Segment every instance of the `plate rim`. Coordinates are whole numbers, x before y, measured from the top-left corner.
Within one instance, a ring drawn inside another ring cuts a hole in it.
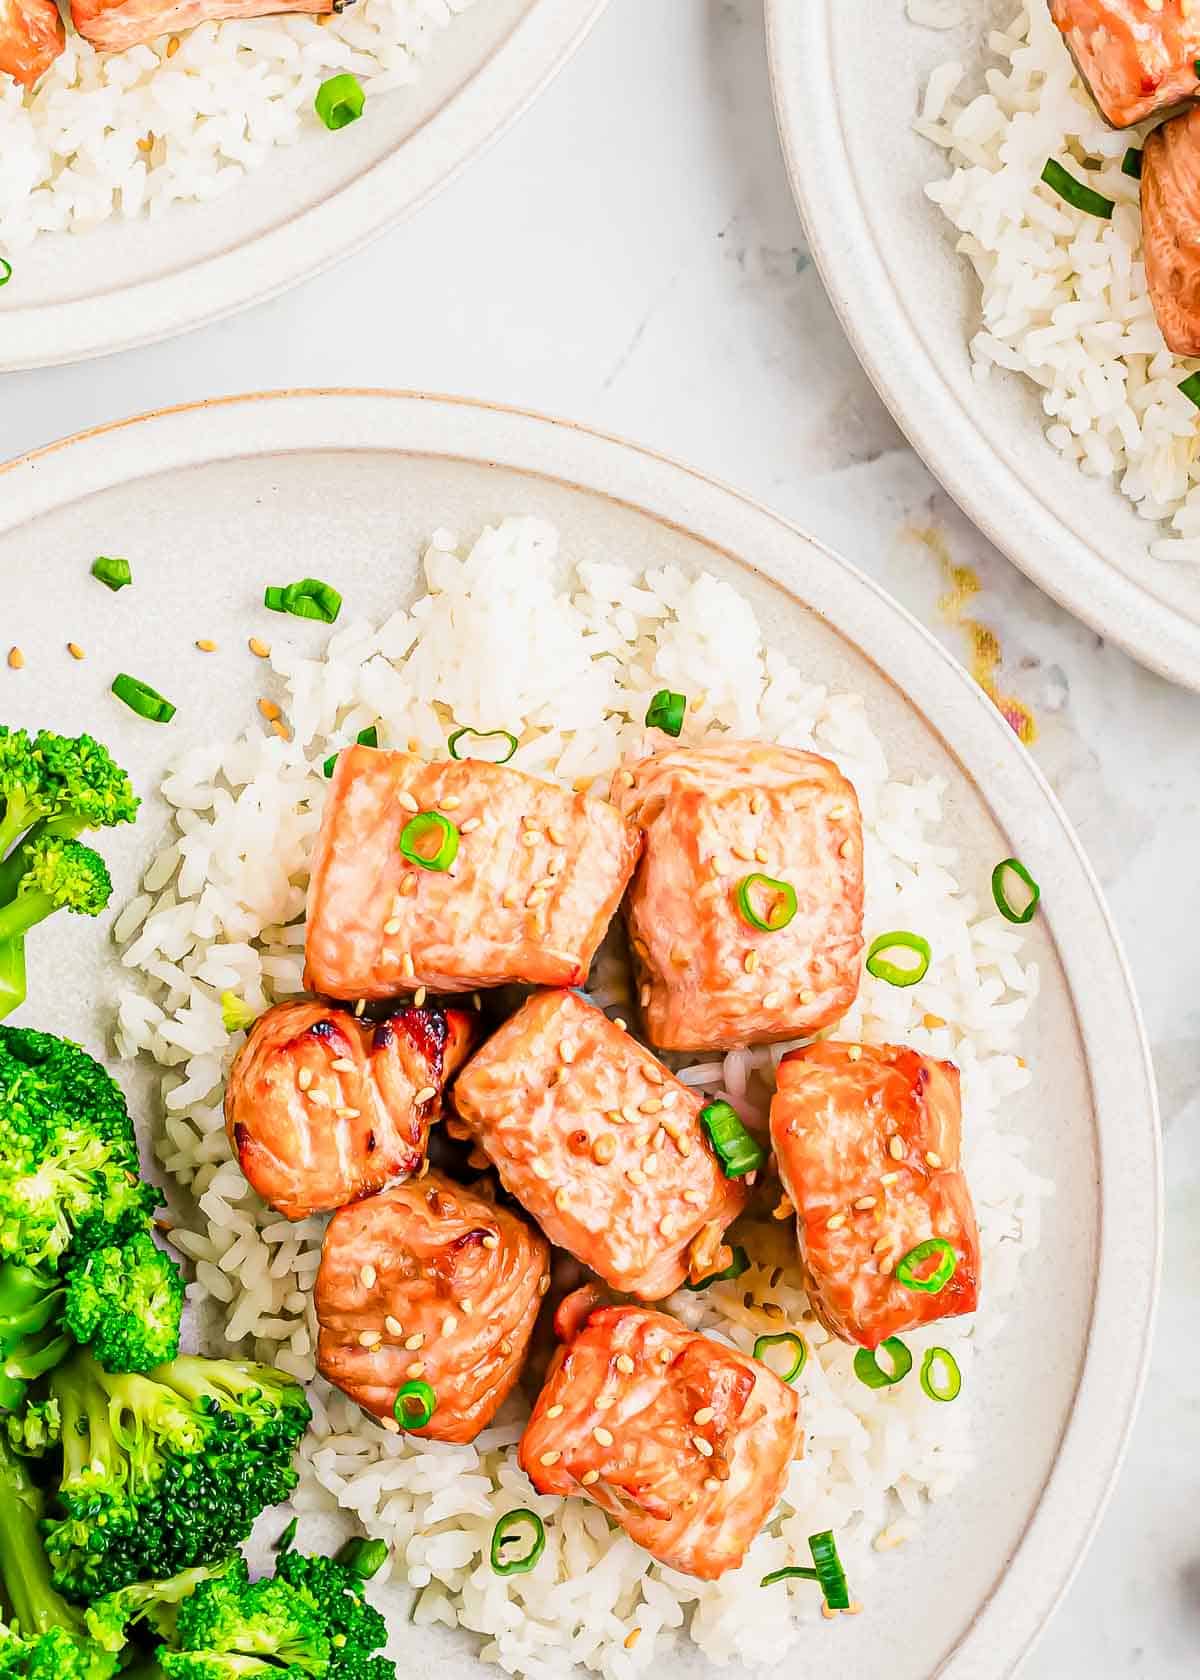
[[[812,0],[796,9],[789,0],[764,0],[767,53],[775,118],[791,190],[825,289],[860,363],[906,438],[970,520],[1036,585],[1080,621],[1160,676],[1200,693],[1200,624],[1191,625],[1134,580],[1115,572],[986,439],[967,408],[928,356],[909,310],[894,289],[855,192],[846,185],[853,177],[831,73],[829,24],[835,0]]]
[[[527,10],[482,64],[410,136],[323,201],[252,238],[183,269],[95,296],[18,309],[2,317],[10,347],[0,355],[0,373],[72,364],[160,342],[256,306],[351,257],[428,202],[482,154],[524,114],[582,44],[608,5],[608,0],[532,0]],[[115,332],[110,324],[115,316],[123,325]]]
[[[302,450],[404,450],[512,469],[622,503],[738,559],[818,613],[868,661],[879,662],[840,613],[861,612],[865,635],[891,632],[885,676],[904,689],[924,725],[938,737],[1003,830],[1033,827],[1055,872],[1068,871],[1060,907],[1044,901],[1092,1093],[1098,1164],[1098,1238],[1091,1315],[1073,1402],[1045,1483],[1012,1554],[937,1673],[938,1680],[1006,1680],[1015,1674],[1078,1570],[1110,1496],[1124,1456],[1149,1365],[1163,1243],[1163,1187],[1157,1095],[1149,1046],[1128,962],[1099,882],[1061,805],[1039,767],[974,681],[927,629],[879,585],[795,524],[727,485],[670,457],[589,426],[491,402],[412,391],[348,387],[257,392],[177,405],[88,428],[0,465],[0,533],[120,483],[222,459],[277,456]],[[762,562],[773,544],[817,551],[831,583],[814,585],[811,573]],[[805,582],[819,593],[844,592],[834,612],[806,597]],[[992,779],[986,787],[973,763]]]

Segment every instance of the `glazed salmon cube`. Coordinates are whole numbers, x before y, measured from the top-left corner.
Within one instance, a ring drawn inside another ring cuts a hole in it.
[[[336,9],[332,0],[71,0],[72,19],[78,32],[100,50],[114,52],[173,33],[178,34],[210,20],[259,17],[281,13],[328,13]]]
[[[427,1425],[408,1431],[435,1440],[467,1442],[487,1426],[517,1381],[542,1299],[549,1287],[549,1247],[539,1233],[518,1215],[479,1198],[433,1170],[422,1179],[395,1186],[339,1211],[328,1226],[315,1286],[315,1304],[319,1327],[317,1362],[321,1373],[367,1411],[390,1421],[402,1384],[422,1381],[435,1391],[436,1408]]]
[[[1065,38],[1081,76],[1106,122],[1121,129],[1196,96],[1200,89],[1196,63],[1200,55],[1200,9],[1184,0],[1097,0],[1049,0],[1052,17]]]
[[[225,1098],[226,1130],[246,1178],[261,1197],[287,1218],[299,1219],[336,1208],[379,1189],[392,1178],[416,1174],[424,1161],[429,1128],[440,1112],[442,1088],[466,1058],[478,1032],[474,1014],[432,1006],[403,1008],[375,1024],[360,1021],[348,1010],[310,1002],[290,1002],[273,1007],[255,1022],[230,1071]]]
[[[61,16],[53,0],[0,0],[0,73],[10,76],[26,87],[31,87],[65,49],[65,32]]]
[[[756,741],[664,750],[617,773],[614,795],[625,814],[645,830],[646,849],[624,906],[639,983],[639,999],[646,1036],[658,1048],[683,1051],[714,1050],[812,1035],[843,1016],[856,996],[860,975],[863,888],[861,819],[854,789],[831,762],[813,754]],[[792,917],[774,931],[753,925],[739,900],[744,893],[752,913],[768,924],[787,914],[789,893],[796,894]]]
[[[1168,348],[1177,354],[1191,356],[1200,353],[1200,114],[1200,106],[1184,115],[1164,122],[1146,139],[1142,157],[1141,202],[1143,250],[1147,287],[1158,325]]]
[[[870,1348],[893,1336],[936,1320],[976,1310],[981,1254],[974,1210],[960,1162],[961,1113],[958,1069],[907,1048],[823,1041],[784,1056],[778,1070],[778,1089],[771,1106],[771,1136],[781,1180],[796,1212],[800,1253],[809,1277],[811,1306],[832,1334]],[[931,1288],[938,1268],[953,1265],[952,1274],[940,1289]],[[933,1241],[937,1248],[905,1265],[914,1250]]]
[[[520,1464],[541,1494],[587,1496],[615,1519],[634,1541],[671,1568],[708,1580],[738,1566],[782,1493],[792,1461],[801,1454],[797,1394],[764,1365],[657,1312],[625,1306],[594,1311],[579,1335],[557,1355],[518,1448]]]
[[[676,1290],[691,1272],[698,1279],[728,1263],[720,1248],[721,1234],[742,1209],[748,1196],[742,1181],[726,1178],[699,1121],[703,1100],[677,1080],[632,1037],[571,991],[535,994],[473,1057],[454,1085],[453,1104],[511,1194],[522,1203],[553,1243],[568,1251],[619,1291],[658,1300]]]
[[[333,997],[378,999],[424,986],[450,991],[517,983],[568,985],[582,982],[620,901],[640,849],[639,837],[611,805],[481,760],[427,763],[409,753],[354,746],[339,755],[316,848],[309,894],[306,957],[310,988]],[[431,858],[440,842],[458,849],[448,869],[431,868],[406,856],[400,842]]]

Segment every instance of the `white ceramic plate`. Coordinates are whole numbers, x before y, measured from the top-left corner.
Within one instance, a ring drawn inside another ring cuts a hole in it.
[[[170,753],[246,726],[267,673],[245,650],[264,580],[294,573],[297,555],[340,586],[353,612],[383,613],[416,583],[416,546],[439,524],[467,533],[505,513],[536,512],[559,525],[567,555],[711,569],[735,582],[754,602],[772,637],[818,681],[861,692],[897,773],[940,774],[949,782],[948,829],[962,856],[961,876],[985,894],[991,864],[1010,853],[1026,859],[1041,881],[1043,910],[1031,931],[1043,985],[1024,1049],[1036,1077],[1007,1118],[1028,1137],[1032,1166],[1058,1179],[1041,1246],[975,1376],[980,1465],[955,1497],[934,1508],[918,1539],[884,1561],[872,1579],[867,1614],[812,1633],[843,1680],[998,1680],[1012,1673],[1072,1575],[1103,1506],[1132,1419],[1148,1345],[1159,1243],[1157,1132],[1152,1072],[1128,973],[1096,882],[1049,788],[998,713],[932,638],[864,577],[782,521],[713,482],[622,442],[538,417],[441,398],[346,391],[227,400],[103,428],[18,461],[0,474],[0,578],[5,579],[5,637],[24,648],[25,670],[0,669],[0,720],[98,733],[149,791]],[[104,936],[53,920],[37,939],[26,1019],[102,1045],[109,1029],[114,967]],[[120,903],[129,895],[166,818],[152,798],[137,829],[107,838]],[[114,670],[127,667],[179,702],[169,728],[140,721],[106,693]],[[481,1674],[466,1637],[412,1628],[404,1647],[418,1673],[453,1660],[456,1675]],[[129,555],[137,571],[136,588],[110,596],[87,575],[96,552]],[[221,644],[208,658],[192,648],[198,634]],[[82,665],[64,652],[68,637],[85,645]],[[292,629],[321,641],[319,625]],[[135,1095],[150,1102],[145,1072]]]
[[[372,100],[362,120],[334,136],[315,128],[293,146],[277,149],[262,168],[211,204],[181,204],[162,218],[107,222],[89,233],[44,236],[20,256],[20,282],[0,290],[0,372],[72,362],[171,336],[259,302],[348,256],[432,196],[522,112],[578,45],[605,6],[607,0],[481,0],[437,35],[416,84]]]
[[[950,33],[919,28],[908,22],[904,0],[849,4],[844,0],[765,0],[771,70],[777,116],[791,182],[825,285],[865,368],[913,445],[974,522],[1038,584],[1091,627],[1167,677],[1200,690],[1200,569],[1152,560],[1146,549],[1156,529],[1139,518],[1112,483],[1086,477],[1045,442],[1038,392],[1022,378],[997,374],[982,387],[973,381],[967,345],[979,317],[978,285],[968,264],[953,253],[954,232],[923,194],[925,182],[947,171],[943,154],[911,131],[930,68],[950,59],[972,65],[982,61],[986,29],[1015,12],[1012,0],[968,0],[969,24]]]

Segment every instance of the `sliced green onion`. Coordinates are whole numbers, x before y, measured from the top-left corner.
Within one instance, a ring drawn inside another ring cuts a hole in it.
[[[944,1403],[954,1401],[961,1391],[962,1382],[961,1371],[955,1359],[947,1349],[936,1346],[926,1350],[920,1370],[920,1384],[926,1395],[933,1400]]]
[[[0,257],[0,286],[6,285],[11,278],[13,273],[13,268],[11,264],[7,259]]]
[[[493,1572],[502,1576],[528,1573],[534,1568],[544,1552],[546,1541],[545,1528],[540,1518],[529,1509],[519,1509],[510,1512],[499,1519],[493,1531],[490,1549],[490,1561]],[[518,1553],[505,1555],[505,1548],[520,1545],[523,1549]]]
[[[807,1361],[808,1352],[806,1343],[798,1334],[790,1331],[763,1336],[757,1339],[753,1349],[753,1357],[773,1371],[785,1382],[791,1382],[801,1373]],[[784,1347],[791,1350],[791,1359],[786,1370],[776,1371],[766,1358],[767,1353],[774,1347]]]
[[[645,716],[646,727],[659,729],[676,739],[681,733],[687,703],[685,695],[662,688],[653,696]]]
[[[176,707],[149,685],[125,673],[120,673],[111,683],[111,692],[119,699],[142,717],[160,723],[168,723],[176,714]]]
[[[808,1544],[814,1560],[815,1568],[794,1566],[780,1569],[763,1577],[759,1585],[766,1587],[787,1579],[813,1580],[820,1584],[824,1598],[830,1609],[841,1610],[848,1609],[850,1602],[848,1587],[832,1531],[825,1531],[809,1537]]]
[[[376,726],[370,726],[357,734],[355,743],[373,748],[378,748],[378,734]],[[323,774],[327,779],[331,777],[338,761],[340,750],[328,756],[323,764]]]
[[[865,966],[869,974],[896,987],[909,987],[922,980],[930,967],[931,951],[929,943],[921,936],[906,930],[898,930],[881,935],[873,941],[869,949]],[[892,950],[904,950],[916,953],[918,960],[916,964],[898,964],[888,960],[884,953]]]
[[[933,1294],[940,1293],[956,1272],[958,1261],[953,1247],[945,1238],[935,1237],[919,1243],[897,1263],[894,1274],[897,1282],[911,1291]],[[925,1277],[918,1277],[917,1268],[935,1256],[939,1257],[934,1270]]]
[[[264,592],[264,605],[270,610],[308,619],[315,619],[327,624],[336,621],[342,605],[342,596],[332,586],[320,579],[306,578],[285,586],[268,586]]]
[[[293,1516],[281,1533],[275,1543],[275,1550],[280,1553],[288,1551],[295,1541],[298,1525],[298,1518]]]
[[[405,1383],[398,1389],[393,1408],[394,1416],[404,1429],[420,1429],[428,1424],[436,1411],[438,1402],[435,1390],[426,1381],[414,1380]]]
[[[442,872],[448,870],[457,855],[460,837],[457,827],[439,812],[427,811],[417,814],[406,823],[399,836],[399,849],[408,860],[428,870]],[[428,840],[437,836],[437,848],[432,853],[428,849]]]
[[[102,556],[94,560],[91,569],[91,575],[115,592],[132,583],[132,572],[128,559]]]
[[[761,873],[753,873],[743,878],[736,888],[736,899],[739,911],[749,925],[761,931],[780,931],[788,925],[797,913],[797,894],[795,888],[785,881],[773,879]],[[765,915],[760,915],[754,906],[751,895],[757,891],[763,893],[770,901],[765,907]]]
[[[749,1268],[750,1262],[747,1252],[741,1245],[735,1245],[732,1250],[732,1259],[730,1265],[718,1272],[711,1274],[696,1282],[686,1282],[683,1287],[690,1292],[699,1292],[719,1282],[732,1280],[738,1278]]]
[[[485,754],[473,753],[469,756],[483,757],[485,761],[497,764],[507,763],[513,756],[517,750],[519,743],[518,737],[507,730],[499,729],[483,731],[467,727],[456,731],[449,737],[447,745],[451,758],[461,761],[462,755],[458,749],[458,744],[466,737],[472,737],[479,742],[498,738],[508,744],[503,756],[489,757]]]
[[[766,1161],[766,1153],[749,1132],[730,1103],[720,1100],[708,1104],[701,1110],[699,1119],[720,1161],[726,1178],[737,1178],[760,1169]]]
[[[1200,407],[1200,372],[1191,375],[1179,384],[1178,388],[1195,406]]]
[[[220,1000],[222,1019],[224,1030],[229,1033],[247,1029],[257,1018],[256,1011],[230,989],[221,993]]]
[[[1140,180],[1142,175],[1143,154],[1140,149],[1131,147],[1125,152],[1121,165],[1122,172],[1128,177]]]
[[[1008,858],[994,868],[991,878],[992,894],[998,910],[1008,921],[1018,924],[1025,924],[1031,921],[1036,911],[1040,897],[1040,888],[1025,866],[1017,858]],[[1024,886],[1031,896],[1022,910],[1017,910],[1012,904],[1007,894],[1005,877],[1008,872],[1014,874]]]
[[[1074,208],[1102,219],[1110,219],[1115,206],[1114,201],[1083,184],[1063,166],[1054,159],[1048,159],[1040,178]]]
[[[389,1548],[386,1542],[377,1538],[351,1537],[336,1554],[336,1561],[348,1569],[362,1580],[371,1580],[384,1565],[389,1555]]]
[[[317,115],[328,130],[336,131],[355,121],[362,115],[366,98],[365,92],[357,77],[351,73],[341,73],[328,79],[320,85],[315,96],[314,107]]]
[[[893,1386],[903,1380],[912,1369],[912,1356],[905,1344],[898,1337],[890,1337],[881,1343],[879,1348],[874,1350],[860,1348],[855,1355],[853,1365],[855,1376],[866,1386],[875,1390]],[[879,1363],[878,1355],[881,1350],[887,1354],[891,1363],[891,1370],[887,1371]]]

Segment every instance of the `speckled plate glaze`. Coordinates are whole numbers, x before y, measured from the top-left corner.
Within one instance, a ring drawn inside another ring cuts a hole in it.
[[[969,22],[955,31],[935,31],[910,24],[903,1],[764,0],[777,117],[790,179],[822,277],[861,362],[912,444],[968,515],[1038,585],[1095,630],[1165,677],[1200,690],[1200,569],[1152,560],[1147,549],[1156,528],[1140,519],[1112,482],[1087,477],[1046,443],[1038,392],[1018,376],[995,375],[983,386],[973,380],[967,342],[979,319],[979,286],[967,262],[953,253],[954,232],[923,194],[924,183],[945,172],[944,156],[911,130],[930,69],[942,62],[980,63],[987,28],[1016,11],[1012,0],[968,0]]]
[[[479,0],[436,37],[416,83],[371,101],[362,120],[333,136],[315,127],[294,145],[276,150],[260,169],[211,204],[181,204],[162,218],[106,222],[86,234],[45,235],[19,257],[19,275],[0,292],[0,372],[68,363],[162,339],[258,303],[351,255],[433,195],[520,115],[580,43],[608,0]]]
[[[631,445],[560,422],[452,399],[372,392],[300,393],[226,400],[113,425],[28,456],[0,471],[0,575],[7,579],[4,636],[26,653],[23,671],[0,668],[1,720],[97,733],[130,766],[148,803],[138,829],[107,838],[119,905],[129,897],[167,818],[151,790],[173,752],[250,725],[269,674],[246,650],[247,631],[262,628],[262,582],[311,568],[337,581],[350,616],[384,614],[417,585],[417,546],[439,524],[466,534],[505,514],[538,513],[558,524],[566,556],[711,569],[746,591],[773,639],[818,681],[862,694],[897,774],[938,774],[948,781],[947,832],[961,852],[960,879],[984,898],[995,859],[1018,854],[1037,872],[1044,906],[1031,932],[1043,986],[1023,1050],[1036,1077],[1006,1118],[1028,1138],[1030,1163],[1058,1181],[1041,1246],[976,1376],[978,1467],[956,1496],[933,1509],[917,1540],[882,1561],[871,1580],[866,1615],[813,1629],[812,1672],[835,1669],[842,1680],[997,1680],[1012,1674],[1077,1567],[1117,1470],[1144,1372],[1156,1282],[1160,1216],[1157,1124],[1152,1072],[1131,981],[1097,883],[1052,793],[999,714],[934,640],[871,582],[788,524],[718,484]],[[57,918],[38,937],[24,1019],[102,1045],[108,1034],[116,966],[104,929]],[[479,1673],[468,1636],[411,1627],[400,1636],[413,1672]],[[141,721],[107,694],[114,671],[128,668],[179,703],[167,728]],[[87,573],[96,553],[128,555],[137,573],[134,588],[112,596]],[[147,1069],[121,1070],[145,1113],[152,1098]],[[288,634],[319,647],[326,632],[296,620]],[[208,657],[193,649],[197,635],[220,644]],[[83,664],[65,653],[68,638],[84,645]],[[699,1659],[681,1658],[672,1669],[699,1672]]]

